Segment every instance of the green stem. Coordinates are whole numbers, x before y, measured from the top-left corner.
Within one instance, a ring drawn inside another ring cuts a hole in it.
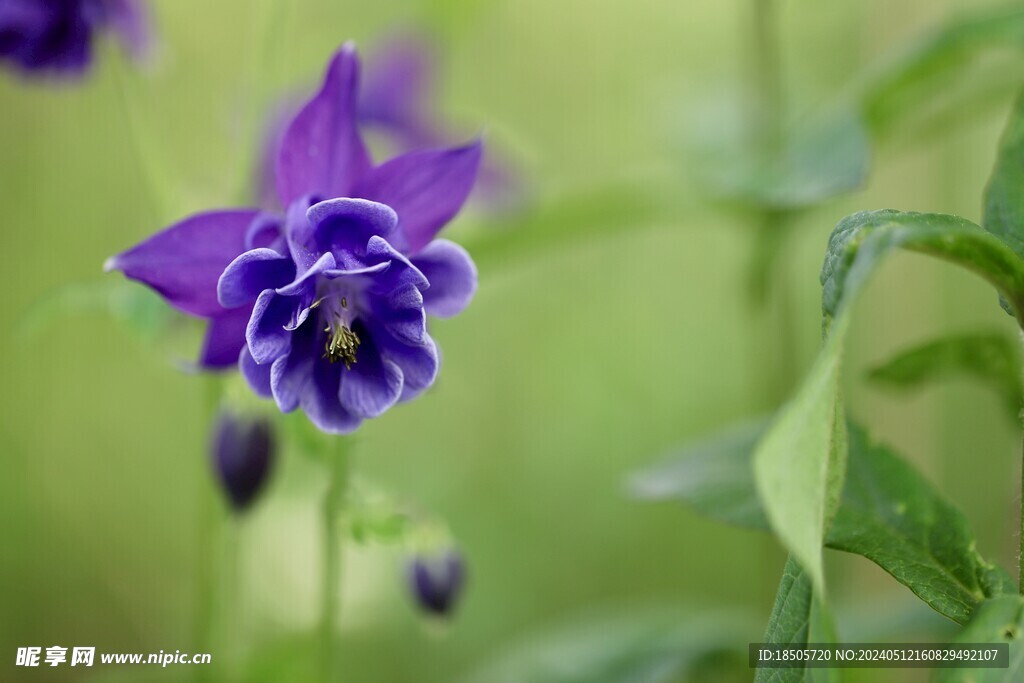
[[[341,564],[342,542],[341,515],[344,508],[348,474],[348,461],[347,442],[338,439],[338,448],[331,456],[328,463],[329,473],[328,487],[323,500],[323,528],[324,534],[321,614],[319,631],[322,662],[322,678],[325,683],[335,680],[337,661],[335,650],[335,634],[341,594]]]
[[[218,520],[218,509],[215,490],[211,483],[208,467],[203,469],[197,494],[197,532],[198,546],[196,556],[196,572],[197,598],[194,628],[195,652],[210,652],[217,579],[214,562]],[[201,451],[205,456],[209,448],[210,438],[221,399],[223,387],[220,377],[204,377],[203,416],[206,428],[203,432],[205,441],[202,445]],[[200,681],[206,679],[208,667],[195,667]]]
[[[1024,595],[1024,436],[1022,436],[1022,448],[1021,459],[1022,463],[1021,486],[1020,513],[1019,524],[1020,522],[1018,556],[1018,564],[1019,590],[1020,594]]]

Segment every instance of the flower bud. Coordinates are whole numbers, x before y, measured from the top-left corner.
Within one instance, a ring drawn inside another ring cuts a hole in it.
[[[271,422],[263,417],[241,415],[222,409],[218,415],[212,439],[212,455],[215,472],[234,509],[240,511],[247,508],[264,486],[268,478],[275,453],[275,440]]]
[[[408,571],[410,587],[413,597],[420,608],[428,614],[444,617],[450,614],[459,598],[465,578],[465,570],[463,558],[456,550],[452,549],[440,555],[430,556],[417,555],[411,560]]]

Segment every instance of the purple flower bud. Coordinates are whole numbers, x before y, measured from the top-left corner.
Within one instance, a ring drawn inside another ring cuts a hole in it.
[[[458,600],[465,580],[465,568],[462,556],[456,550],[450,550],[441,555],[429,557],[420,555],[413,558],[409,565],[408,576],[412,595],[421,609],[430,614],[444,617],[450,614]]]
[[[275,453],[275,440],[271,424],[266,418],[239,415],[223,409],[217,419],[212,440],[212,455],[216,473],[234,509],[241,511],[248,507],[263,487],[269,475]]]

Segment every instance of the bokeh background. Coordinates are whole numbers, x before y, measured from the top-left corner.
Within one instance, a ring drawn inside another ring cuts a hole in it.
[[[138,71],[108,44],[86,82],[56,86],[0,75],[0,200],[4,227],[0,423],[0,680],[184,680],[192,670],[119,667],[19,671],[12,666],[18,645],[94,645],[103,652],[193,651],[204,514],[214,517],[218,562],[213,679],[308,681],[309,653],[302,648],[318,611],[321,466],[290,447],[283,452],[267,493],[250,515],[232,520],[214,490],[207,453],[206,383],[180,368],[199,340],[197,332],[139,320],[118,274],[102,275],[103,260],[178,217],[205,207],[236,204],[248,182],[263,114],[279,96],[312,87],[335,47],[353,38],[369,63],[383,37],[409,29],[431,37],[439,57],[437,107],[452,129],[469,137],[484,129],[489,147],[523,181],[516,201],[497,213],[477,207],[460,217],[448,232],[479,257],[480,291],[466,314],[433,326],[446,360],[440,380],[429,396],[393,410],[360,430],[355,465],[358,476],[445,519],[468,559],[470,579],[456,618],[443,627],[425,622],[407,598],[401,548],[374,543],[346,549],[340,651],[347,682],[497,681],[488,667],[551,641],[544,632],[613,615],[644,620],[653,610],[680,624],[734,615],[740,643],[760,637],[785,557],[771,539],[711,523],[676,505],[643,505],[628,497],[624,477],[679,445],[737,419],[767,412],[780,400],[778,311],[754,307],[746,290],[753,235],[749,213],[706,200],[685,150],[692,111],[744,87],[751,7],[741,0],[604,2],[521,0],[379,3],[174,0],[152,3],[160,46],[151,64]],[[970,382],[950,382],[911,396],[881,393],[863,382],[863,369],[916,341],[981,325],[1008,332],[1013,326],[982,281],[937,262],[900,254],[886,265],[860,304],[846,369],[850,411],[922,467],[932,482],[970,515],[982,552],[1013,567],[1016,437],[995,396]],[[876,145],[866,188],[798,216],[781,252],[792,303],[794,369],[806,370],[820,341],[818,274],[827,237],[839,217],[863,208],[947,211],[979,221],[981,194],[1014,89],[1008,86],[935,126],[906,123]],[[982,10],[993,3],[962,0],[787,1],[779,3],[785,94],[794,110],[826,101],[869,68],[960,11]],[[869,634],[871,625],[915,618],[910,594],[865,560],[829,553],[841,633]],[[599,643],[559,649],[567,671]],[[913,623],[941,630],[926,614]]]

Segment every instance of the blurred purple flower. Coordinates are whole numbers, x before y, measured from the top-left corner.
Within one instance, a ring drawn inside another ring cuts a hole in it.
[[[234,509],[241,511],[248,507],[263,488],[270,473],[275,455],[276,446],[272,425],[266,418],[240,415],[228,410],[221,410],[216,421],[212,438],[211,453],[215,472]]]
[[[438,352],[426,329],[426,313],[446,318],[462,311],[476,290],[476,269],[468,254],[456,244],[434,237],[462,207],[475,182],[483,148],[479,141],[458,148],[412,151],[377,166],[371,161],[355,120],[360,65],[354,48],[347,44],[331,60],[322,87],[287,126],[276,160],[276,189],[285,211],[283,216],[254,209],[211,211],[189,217],[109,261],[105,268],[122,270],[126,276],[149,285],[180,310],[211,319],[200,361],[208,369],[238,363],[251,388],[261,396],[273,397],[283,412],[301,408],[317,427],[331,433],[350,433],[366,418],[379,416],[398,401],[410,399],[432,384],[438,369]]]
[[[434,556],[416,556],[410,562],[408,568],[408,578],[411,591],[418,606],[427,613],[436,616],[448,616],[454,608],[460,596],[465,579],[465,569],[463,557],[456,550],[449,550],[443,554]]]
[[[26,73],[52,73],[66,75],[80,75],[88,69],[91,60],[94,33],[106,30],[115,32],[129,52],[138,56],[145,49],[148,39],[146,15],[139,0],[0,0],[0,61],[7,61]]]
[[[423,35],[409,31],[393,35],[378,46],[367,66],[364,81],[357,99],[356,113],[359,124],[365,131],[375,134],[389,151],[398,153],[420,148],[445,146],[451,143],[452,135],[438,122],[434,109],[437,67],[437,57],[432,45]],[[293,102],[284,102],[270,118],[257,173],[257,190],[260,201],[267,205],[275,200],[275,166],[278,150],[288,122],[298,109]],[[475,195],[493,207],[502,207],[521,193],[519,179],[507,165],[500,165],[485,160],[478,179]]]

